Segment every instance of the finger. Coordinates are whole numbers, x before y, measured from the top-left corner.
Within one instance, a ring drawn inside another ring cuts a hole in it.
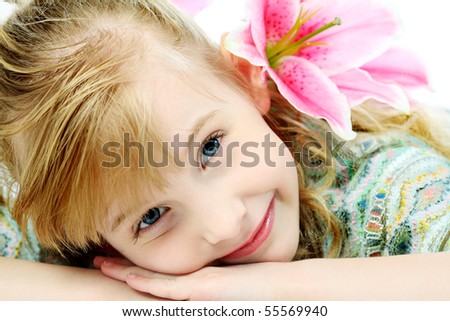
[[[129,267],[121,265],[115,264],[110,261],[104,260],[100,267],[102,273],[107,276],[111,278],[125,282],[126,276],[130,273],[129,271]]]
[[[102,264],[100,268],[102,273],[107,276],[117,280],[124,281],[125,283],[125,280],[128,274],[133,273],[137,273],[139,272],[143,274],[144,270],[138,267],[132,266],[128,266],[114,263],[114,262],[107,260],[105,260]],[[151,271],[147,271],[145,275],[151,275]]]
[[[190,294],[189,285],[185,282],[183,282],[183,277],[146,277],[135,273],[131,273],[126,276],[126,282],[129,286],[138,291],[149,293],[155,296],[168,299],[175,300],[189,300],[190,297],[189,292]]]
[[[118,280],[125,281],[127,275],[132,273],[141,275],[146,277],[153,278],[173,278],[173,276],[158,273],[154,272],[141,268],[137,266],[130,266],[118,264],[108,260],[105,260],[101,266],[101,270],[103,274],[110,277]]]
[[[133,266],[134,264],[130,261],[125,258],[121,257],[112,257],[96,256],[93,261],[94,267],[98,269],[100,269],[101,265],[106,261],[126,266]]]
[[[94,268],[99,269],[101,268],[101,266],[103,263],[107,258],[102,256],[96,256],[93,261]]]

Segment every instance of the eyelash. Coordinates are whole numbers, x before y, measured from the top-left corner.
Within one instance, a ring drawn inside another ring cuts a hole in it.
[[[133,228],[134,234],[134,240],[137,241],[139,237],[142,232],[157,228],[161,224],[161,220],[164,220],[163,216],[167,215],[167,212],[170,211],[170,208],[162,206],[160,207],[155,207],[150,209],[144,214],[141,217],[136,223]],[[203,150],[207,143],[215,139],[219,140],[219,146],[216,148],[219,150],[223,142],[221,141],[225,134],[223,131],[216,131],[208,136],[203,142],[200,147],[200,155],[199,157],[202,168],[204,170],[208,163],[210,158],[214,157],[217,153],[216,151],[213,156],[209,156],[208,160],[204,163],[202,160],[203,156]],[[159,214],[159,218],[153,223],[144,228],[140,228],[140,225],[143,221],[149,211],[154,209],[165,209],[163,213]]]
[[[134,240],[137,241],[141,233],[146,232],[152,230],[156,228],[161,224],[161,220],[164,220],[164,216],[166,216],[168,211],[170,211],[169,207],[160,206],[162,207],[155,207],[150,209],[144,214],[141,217],[134,226],[133,228],[134,234]],[[159,217],[154,223],[150,224],[144,228],[140,228],[140,224],[141,224],[148,213],[150,211],[154,209],[164,209],[164,210],[161,215],[159,213]]]
[[[205,169],[208,164],[210,159],[214,157],[222,146],[222,139],[225,135],[226,134],[222,131],[216,131],[208,136],[203,142],[200,147],[199,156],[199,161],[202,168],[203,169]],[[215,154],[211,156],[207,156],[205,157],[209,157],[207,161],[203,162],[203,157],[205,156],[203,153],[204,148],[208,142],[215,139],[219,140],[219,145],[217,148],[217,152],[213,153]]]

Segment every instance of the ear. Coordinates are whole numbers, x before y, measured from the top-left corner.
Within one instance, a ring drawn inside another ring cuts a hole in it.
[[[221,51],[223,56],[237,68],[240,72],[250,83],[252,90],[251,95],[256,104],[257,107],[261,114],[263,115],[267,114],[270,109],[270,95],[267,86],[266,80],[262,76],[262,67],[253,65],[249,62],[243,58],[234,55],[224,48],[223,43],[225,38],[227,34],[223,34],[221,40]]]

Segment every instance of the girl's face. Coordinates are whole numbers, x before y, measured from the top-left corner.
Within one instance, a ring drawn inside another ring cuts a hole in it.
[[[299,236],[299,207],[297,174],[292,156],[282,142],[270,129],[253,103],[212,77],[204,80],[211,95],[201,93],[177,79],[166,80],[163,93],[168,93],[163,103],[151,108],[152,119],[163,141],[168,143],[180,168],[176,171],[160,168],[169,184],[163,191],[153,190],[144,197],[149,201],[138,204],[140,211],[120,220],[119,204],[115,204],[110,208],[108,229],[102,232],[105,239],[127,258],[137,265],[160,273],[181,274],[192,272],[204,266],[274,261],[290,261],[296,252]],[[140,90],[145,93],[149,82],[143,77]]]

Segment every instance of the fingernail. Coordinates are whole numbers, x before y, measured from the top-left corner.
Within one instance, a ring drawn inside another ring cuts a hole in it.
[[[104,257],[96,256],[93,261],[93,262],[99,264],[97,263],[102,263],[106,260],[105,259]]]
[[[134,279],[138,277],[136,274],[131,273],[127,275],[127,278],[130,279]]]
[[[115,265],[111,262],[107,260],[106,260],[101,264],[104,266],[112,266]]]

